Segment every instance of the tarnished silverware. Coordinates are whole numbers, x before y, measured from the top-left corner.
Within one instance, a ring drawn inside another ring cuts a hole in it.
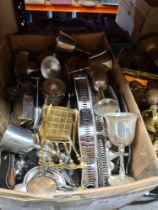
[[[103,99],[102,99],[95,104],[94,106],[94,110],[95,114],[99,116],[104,117],[106,113],[113,112],[117,112],[119,109],[117,102],[113,99],[109,98],[105,98]]]
[[[20,51],[18,52],[17,52],[15,56],[15,60],[14,64],[15,72],[16,76],[21,77],[25,77],[39,74],[40,72],[40,71],[36,63],[37,62],[29,61],[30,53],[27,51]]]
[[[35,99],[34,114],[34,118],[33,129],[34,131],[38,129],[39,127],[40,120],[42,111],[40,106],[39,105],[39,79],[41,78],[36,77],[38,78],[32,78],[36,80],[36,90]]]
[[[50,79],[55,77],[59,77],[61,74],[61,66],[59,60],[54,56],[48,56],[44,58],[41,63],[41,72],[42,76],[46,79]]]
[[[93,102],[91,87],[88,78],[86,74],[74,74],[73,77],[74,81],[75,91],[77,98],[77,103],[79,111],[78,133],[80,150],[81,154],[81,157],[86,165],[84,169],[82,169],[82,173],[81,184],[82,187],[87,188],[97,187],[98,185],[98,180],[97,159],[97,145],[96,132],[96,128],[94,116],[93,107],[92,100]]]
[[[81,49],[77,47],[75,40],[69,35],[65,33],[62,31],[60,31],[58,36],[56,40],[56,52],[71,53],[75,51],[75,50],[81,52],[85,54],[92,55],[91,53]]]
[[[99,63],[105,66],[105,68],[106,66],[108,70],[111,70],[113,66],[113,58],[110,52],[106,50],[104,50],[104,51],[98,54],[96,54],[88,58],[90,59],[88,59],[89,65],[90,65],[94,63]]]
[[[46,104],[59,105],[61,105],[64,101],[65,96],[66,92],[66,86],[63,80],[56,78],[52,78],[54,79],[48,79],[43,82],[42,87],[42,91],[44,95],[45,101]]]
[[[54,169],[46,167],[40,166],[38,166],[33,168],[26,173],[24,178],[23,183],[16,185],[14,190],[16,191],[23,192],[29,192],[39,194],[51,194],[58,191],[67,191],[72,190],[72,188],[66,185],[65,179],[64,178],[60,172],[56,169]]]
[[[64,179],[57,169],[48,168],[48,167],[47,167],[40,166],[33,168],[29,171],[27,173],[24,178],[23,183],[24,185],[25,183],[27,192],[37,193],[39,194],[43,193],[47,193],[49,194],[54,192],[59,189],[63,187],[66,187],[66,183]]]
[[[21,52],[17,52],[15,56],[14,68],[16,76],[19,76],[24,74],[25,73],[26,73],[27,66],[29,54],[29,52],[25,51],[19,51]]]
[[[105,66],[102,64],[98,62],[94,62],[96,63],[91,63],[88,70],[87,71],[90,76],[91,77],[94,90],[98,92],[100,90],[101,92],[101,88],[103,90],[106,90],[108,86],[108,77],[107,72],[109,71],[106,66]]]

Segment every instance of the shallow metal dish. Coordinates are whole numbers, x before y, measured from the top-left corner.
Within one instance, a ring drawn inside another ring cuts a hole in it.
[[[84,6],[95,6],[101,2],[98,0],[79,0],[78,3]]]
[[[55,169],[42,166],[39,166],[35,167],[28,171],[25,176],[23,182],[23,184],[27,184],[25,185],[27,186],[29,182],[37,177],[43,176],[43,174],[46,178],[47,177],[51,179],[56,183],[57,189],[59,189],[66,186],[66,183],[64,179],[60,173],[56,170]]]
[[[105,114],[111,112],[109,113],[113,112],[117,112],[119,109],[118,105],[116,101],[116,100],[109,98],[105,98],[103,99],[102,99],[95,104],[94,107],[94,113],[98,116],[104,117]]]
[[[48,56],[44,58],[41,63],[41,72],[42,76],[46,79],[50,78],[50,79],[55,77],[59,77],[61,73],[61,66],[59,60],[54,56]]]

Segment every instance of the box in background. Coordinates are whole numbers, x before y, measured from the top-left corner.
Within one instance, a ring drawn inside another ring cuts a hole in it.
[[[156,0],[120,0],[119,3],[118,14],[117,12],[116,20],[117,24],[124,30],[128,32],[132,39],[135,41],[140,37],[147,34],[152,33],[158,33],[157,21],[158,19],[158,1]]]

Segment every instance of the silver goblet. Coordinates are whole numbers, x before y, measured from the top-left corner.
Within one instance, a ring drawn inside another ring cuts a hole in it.
[[[136,121],[137,123],[138,114],[136,113],[127,113],[120,112],[116,113],[107,113],[103,116],[106,118],[108,133],[110,141],[113,145],[117,146],[119,150],[120,163],[120,167],[119,174],[117,175],[113,175],[109,177],[108,181],[110,185],[119,185],[128,183],[134,181],[134,178],[125,174],[124,159],[124,148],[132,143],[133,140],[135,135]]]

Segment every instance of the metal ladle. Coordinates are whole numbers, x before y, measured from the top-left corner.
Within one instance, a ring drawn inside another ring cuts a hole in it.
[[[76,44],[75,40],[70,36],[67,34],[61,31],[60,31],[58,36],[56,40],[56,52],[70,53],[74,53],[72,52],[76,51],[89,55],[93,55],[90,52],[83,50],[77,47]]]

